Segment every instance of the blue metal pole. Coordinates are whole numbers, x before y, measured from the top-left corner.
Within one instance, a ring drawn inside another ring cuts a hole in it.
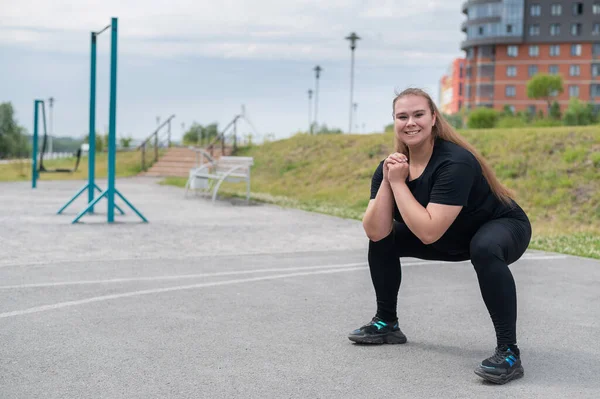
[[[38,139],[38,106],[39,100],[34,100],[34,127],[32,149],[32,189],[35,189],[37,184],[37,179],[38,175],[37,168]]]
[[[118,23],[117,18],[112,18],[111,23],[111,64],[110,87],[110,105],[108,151],[108,181],[107,198],[108,202],[107,217],[107,221],[110,223],[114,222],[115,191],[116,159],[116,100],[117,78],[117,45]]]
[[[90,87],[89,132],[88,174],[88,204],[93,202],[94,198],[95,176],[95,154],[96,150],[95,127],[95,113],[96,91],[96,33],[91,31],[91,60]],[[93,206],[89,208],[89,213],[93,213],[94,209]]]

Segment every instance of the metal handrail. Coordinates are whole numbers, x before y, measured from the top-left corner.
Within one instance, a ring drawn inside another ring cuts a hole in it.
[[[217,143],[221,142],[221,154],[223,154],[225,150],[226,142],[227,138],[233,138],[233,151],[235,152],[237,149],[237,133],[235,127],[238,120],[243,115],[236,115],[232,121],[224,128],[222,132],[217,135],[205,148],[207,149],[211,156],[214,154],[213,151]],[[232,126],[234,126],[234,129],[232,133],[228,135],[226,135],[227,130]]]
[[[136,149],[141,151],[141,168],[144,172],[146,169],[146,147],[151,144],[153,138],[154,154],[154,162],[158,161],[159,153],[159,146],[162,146],[165,142],[166,137],[166,147],[169,148],[171,147],[171,120],[175,117],[175,113],[157,127],[155,131],[148,136]],[[161,130],[164,126],[168,126],[168,129],[160,135]]]

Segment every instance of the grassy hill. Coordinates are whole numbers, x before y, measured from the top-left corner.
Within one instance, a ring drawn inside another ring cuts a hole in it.
[[[534,229],[533,248],[600,258],[600,129],[596,126],[582,127],[536,128],[478,130],[460,131],[488,160],[503,183],[517,191],[517,200],[529,215]],[[369,200],[371,176],[380,161],[393,151],[393,133],[367,135],[324,135],[318,136],[302,135],[240,150],[236,155],[253,156],[255,160],[252,179],[252,197],[257,200],[349,218],[361,219]],[[221,191],[225,194],[243,196],[245,191],[242,186],[224,184]],[[168,179],[167,184],[184,185],[186,179]]]
[[[531,128],[460,131],[488,160],[501,180],[516,191],[518,201],[528,214],[533,224],[532,248],[600,258],[600,128],[596,126],[583,127]],[[371,177],[379,162],[393,151],[393,133],[366,135],[297,135],[292,138],[241,149],[236,155],[254,156],[255,161],[252,179],[252,198],[256,200],[348,218],[361,219],[369,200]],[[138,152],[117,154],[117,177],[136,175],[140,170],[140,157]],[[30,180],[30,163],[0,164],[0,181]],[[87,179],[87,159],[82,158],[78,173],[69,174],[42,174],[41,179]],[[245,196],[245,188],[241,185],[225,183],[219,193],[224,195]],[[98,154],[97,159],[97,178],[106,177],[106,154]],[[45,161],[47,167],[73,167],[73,160]],[[169,178],[164,183],[184,187],[185,179]]]

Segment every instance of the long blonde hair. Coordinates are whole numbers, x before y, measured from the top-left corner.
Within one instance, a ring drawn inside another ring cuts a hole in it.
[[[419,96],[425,98],[428,102],[432,115],[436,115],[436,120],[435,124],[432,128],[432,133],[433,139],[438,138],[454,143],[467,150],[475,156],[482,169],[483,175],[487,181],[491,190],[498,199],[508,205],[515,196],[514,192],[502,184],[497,178],[493,170],[475,148],[470,144],[460,135],[455,130],[445,119],[439,111],[430,96],[423,90],[416,88],[409,88],[396,95],[393,101],[393,117],[395,120],[395,103],[399,98],[410,95]],[[410,161],[409,148],[394,133],[394,143],[395,151],[405,154]]]

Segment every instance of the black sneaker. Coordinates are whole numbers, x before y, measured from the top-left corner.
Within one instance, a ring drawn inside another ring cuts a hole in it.
[[[494,355],[489,358],[484,360],[475,371],[474,373],[488,381],[498,384],[504,384],[514,379],[521,378],[524,374],[524,370],[521,363],[519,350],[512,351],[507,345],[502,345],[497,347]]]
[[[407,338],[406,337],[399,328],[398,321],[392,322],[386,322],[376,317],[374,317],[371,322],[350,333],[348,337],[353,342],[364,344],[403,344],[407,342]]]

